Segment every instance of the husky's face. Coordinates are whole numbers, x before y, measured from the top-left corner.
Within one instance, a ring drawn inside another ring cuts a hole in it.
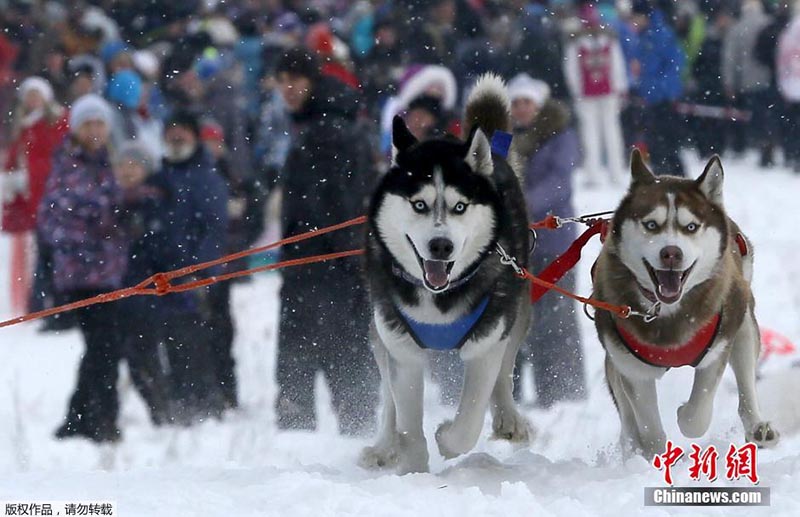
[[[444,291],[481,259],[495,240],[498,198],[491,176],[493,168],[489,143],[479,129],[466,144],[460,142],[437,140],[420,143],[410,134],[401,118],[395,117],[393,132],[393,166],[383,179],[375,196],[371,210],[371,216],[380,240],[399,265],[407,272],[420,280],[429,291],[436,293]]]
[[[718,157],[713,157],[698,180],[688,180],[670,177],[656,178],[645,165],[638,151],[634,151],[632,158],[632,181],[630,190],[616,214],[614,223],[619,257],[627,268],[635,275],[641,289],[648,295],[668,305],[678,303],[686,292],[711,277],[727,243],[727,224],[722,208],[723,171]]]

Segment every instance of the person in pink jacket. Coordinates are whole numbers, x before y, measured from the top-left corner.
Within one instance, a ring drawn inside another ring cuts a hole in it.
[[[628,88],[626,67],[620,44],[615,33],[602,25],[596,7],[591,4],[584,4],[578,12],[583,28],[566,46],[564,62],[566,83],[575,102],[576,113],[580,124],[580,131],[584,157],[583,167],[585,180],[591,184],[600,182],[600,173],[605,169],[614,183],[625,173],[624,144],[620,122],[621,101]],[[606,159],[604,168],[602,160],[604,154]]]

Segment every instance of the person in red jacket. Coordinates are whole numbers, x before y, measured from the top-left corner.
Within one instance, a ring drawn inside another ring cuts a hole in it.
[[[0,174],[0,192],[2,196],[2,217],[0,229],[13,235],[11,269],[12,309],[19,315],[27,310],[32,275],[27,265],[33,264],[31,238],[36,227],[37,210],[43,194],[55,148],[61,143],[68,128],[65,109],[55,102],[51,85],[41,77],[29,77],[18,86],[18,99],[12,140],[4,167]]]

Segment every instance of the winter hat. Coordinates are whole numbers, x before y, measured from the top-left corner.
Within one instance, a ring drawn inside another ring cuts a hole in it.
[[[588,3],[580,6],[577,14],[583,27],[587,29],[591,29],[599,27],[601,24],[600,13],[597,7],[593,3]]]
[[[520,98],[530,99],[540,107],[550,98],[550,87],[543,81],[533,78],[526,73],[522,73],[514,77],[508,84],[508,90],[510,101]]]
[[[115,154],[115,163],[123,163],[127,161],[138,163],[143,167],[149,175],[155,172],[157,164],[155,159],[147,147],[143,144],[134,140],[129,140],[120,145]]]
[[[427,95],[423,95],[416,98],[409,104],[407,111],[411,111],[417,109],[421,109],[428,112],[438,120],[442,115],[442,105],[441,101],[438,97]]]
[[[71,132],[76,132],[83,123],[90,120],[101,120],[110,126],[112,121],[112,109],[108,102],[100,96],[96,94],[90,93],[79,98],[74,102],[69,114],[69,124]]]
[[[216,46],[232,47],[239,41],[240,37],[239,33],[234,24],[228,19],[220,16],[216,16],[206,20],[203,26],[204,31],[207,32],[213,43]]]
[[[138,107],[142,96],[142,81],[139,75],[132,70],[121,70],[112,76],[107,89],[107,95],[110,100],[130,109]]]
[[[763,3],[759,0],[746,0],[742,3],[741,10],[743,14],[760,14],[764,13],[764,7]]]
[[[303,25],[299,17],[293,12],[289,11],[276,19],[272,26],[272,30],[284,35],[302,32],[303,28]]]
[[[68,62],[67,68],[72,75],[87,74],[91,76],[93,84],[93,91],[98,94],[102,94],[105,88],[106,82],[106,76],[103,63],[97,58],[88,54],[83,54],[71,58]]]
[[[117,41],[112,41],[102,46],[100,50],[100,57],[104,63],[108,64],[109,63],[120,54],[129,51],[129,49],[125,43],[120,40],[115,40]]]
[[[184,127],[192,131],[197,138],[199,138],[201,133],[200,124],[197,116],[193,113],[187,110],[178,110],[171,115],[167,120],[165,126],[165,131],[174,126],[179,126]]]
[[[376,31],[383,27],[389,27],[398,28],[398,20],[393,10],[386,4],[384,4],[375,11],[373,19],[373,30]]]
[[[203,52],[195,64],[194,68],[198,76],[202,80],[208,80],[214,78],[223,69],[224,65],[221,55],[215,47],[208,47]]]
[[[38,91],[45,101],[48,104],[54,101],[54,95],[52,87],[48,81],[38,76],[33,76],[24,80],[18,87],[18,99],[23,100],[29,91]]]
[[[443,109],[452,110],[455,106],[457,98],[457,85],[455,77],[451,70],[444,66],[438,65],[415,65],[408,68],[399,83],[398,104],[401,110],[407,108],[412,100],[427,93],[430,88],[439,88],[442,93],[441,98]]]
[[[208,119],[203,121],[201,126],[200,137],[201,141],[213,141],[224,142],[224,129],[219,123],[213,120]]]
[[[174,78],[181,74],[190,70],[194,67],[198,59],[197,54],[192,50],[180,47],[173,48],[165,60],[163,68],[165,78],[170,79]]]
[[[85,30],[92,32],[99,31],[104,42],[112,42],[120,40],[120,35],[119,28],[116,22],[106,14],[104,10],[98,7],[90,6],[84,9],[80,24]]]
[[[349,50],[346,44],[334,35],[329,24],[325,22],[321,22],[311,26],[306,37],[305,42],[306,47],[318,53],[318,55],[338,61],[346,61],[349,57]]]
[[[319,77],[320,73],[320,66],[318,61],[314,55],[308,51],[300,47],[296,47],[286,51],[277,63],[275,73],[278,74],[282,72],[306,77],[313,81]]]
[[[149,50],[140,50],[133,53],[132,58],[135,67],[141,75],[149,79],[154,79],[158,76],[159,68],[159,60],[155,53]]]
[[[644,15],[648,16],[653,13],[654,7],[650,0],[633,0],[631,3],[631,13],[635,15]]]

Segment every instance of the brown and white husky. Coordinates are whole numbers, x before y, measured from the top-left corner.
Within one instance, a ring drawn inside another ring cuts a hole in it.
[[[694,366],[694,382],[689,399],[677,411],[678,426],[686,437],[699,437],[707,431],[711,419],[715,393],[727,363],[733,368],[739,391],[739,414],[744,426],[746,440],[762,446],[774,446],[780,434],[761,414],[756,391],[756,366],[760,348],[760,337],[751,289],[753,247],[734,222],[726,215],[723,205],[723,170],[718,156],[713,156],[697,180],[666,176],[653,176],[636,149],[631,158],[632,179],[629,190],[616,211],[608,235],[594,269],[594,296],[610,303],[631,306],[635,311],[657,313],[657,317],[648,323],[642,318],[619,319],[610,313],[598,311],[595,321],[597,333],[606,351],[606,379],[621,420],[621,442],[624,454],[639,452],[649,458],[663,451],[665,438],[657,402],[656,383],[671,367]]]

